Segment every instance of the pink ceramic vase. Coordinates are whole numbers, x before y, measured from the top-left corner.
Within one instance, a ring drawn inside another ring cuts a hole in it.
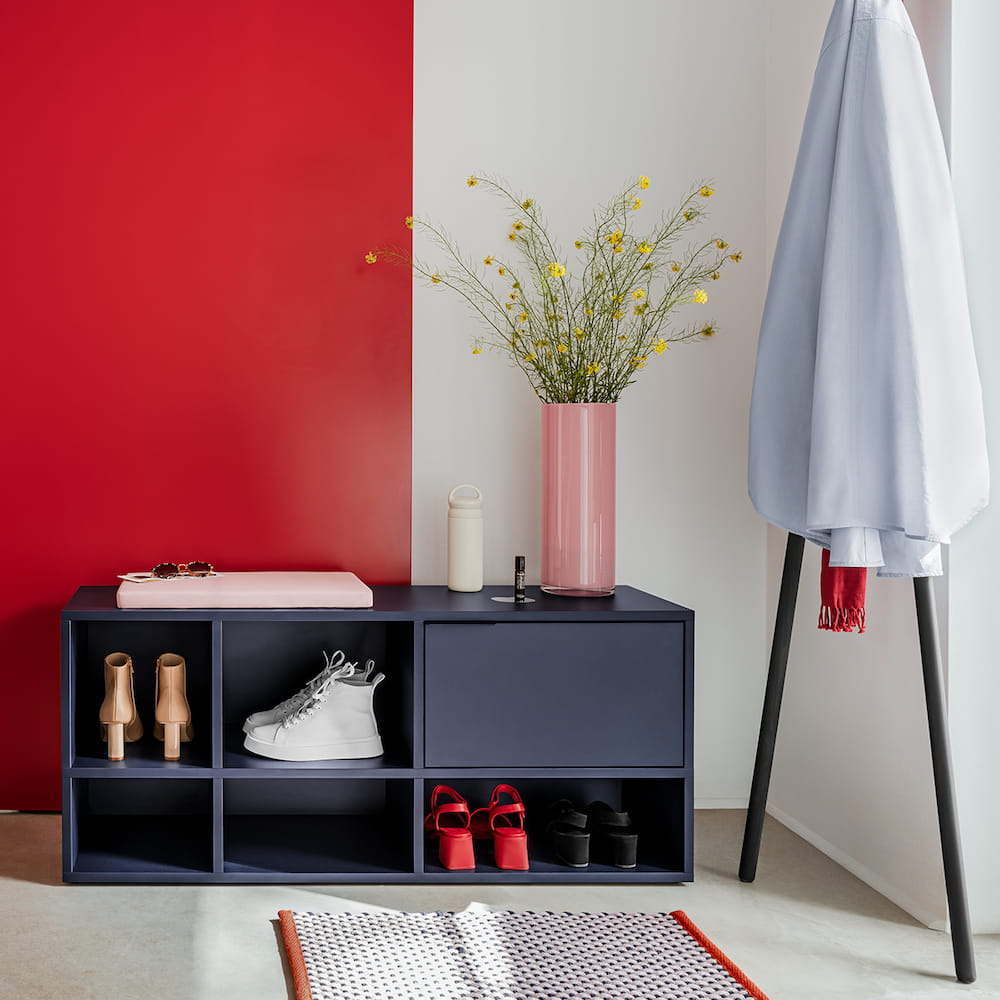
[[[541,587],[548,593],[575,597],[608,596],[615,592],[615,569],[616,403],[542,404],[542,500]]]

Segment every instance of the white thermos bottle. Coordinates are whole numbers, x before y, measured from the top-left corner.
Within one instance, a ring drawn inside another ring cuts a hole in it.
[[[462,483],[449,492],[447,580],[448,589],[460,592],[477,592],[483,588],[483,553],[484,543],[482,509],[482,493],[477,487]],[[463,490],[471,490],[473,495],[459,493]]]

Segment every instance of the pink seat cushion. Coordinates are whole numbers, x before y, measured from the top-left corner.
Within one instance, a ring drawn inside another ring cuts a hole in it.
[[[208,577],[187,577],[138,583],[126,581],[121,583],[117,592],[117,607],[122,608],[146,609],[217,608],[365,608],[373,606],[373,593],[355,574],[348,572],[234,572]]]

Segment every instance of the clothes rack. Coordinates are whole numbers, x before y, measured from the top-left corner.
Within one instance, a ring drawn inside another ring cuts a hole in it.
[[[934,781],[956,976],[960,983],[973,983],[976,978],[975,957],[969,917],[947,724],[947,708],[933,591],[931,578],[924,577],[913,580]],[[739,870],[740,881],[750,883],[755,879],[793,625],[805,539],[800,535],[788,533],[757,748]]]

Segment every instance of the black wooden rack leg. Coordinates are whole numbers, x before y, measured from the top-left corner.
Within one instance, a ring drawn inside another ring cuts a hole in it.
[[[932,760],[956,977],[961,983],[973,983],[976,978],[975,958],[969,917],[948,736],[946,702],[932,584],[930,578],[914,578],[914,588]],[[755,878],[761,840],[802,562],[804,540],[800,535],[788,534],[766,687],[739,870],[740,880],[751,883]]]

